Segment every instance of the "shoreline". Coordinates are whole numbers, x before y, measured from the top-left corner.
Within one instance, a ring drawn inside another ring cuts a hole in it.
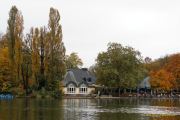
[[[62,99],[180,99],[180,97],[93,97],[95,98],[89,97],[62,97]]]
[[[48,96],[35,96],[37,97],[33,96],[17,96],[10,94],[0,94],[0,100],[7,100],[19,98],[37,99],[175,99],[180,99],[180,96],[177,95],[173,96],[122,96],[114,97],[111,95],[107,96],[109,95],[104,95],[96,97],[97,96],[69,96],[71,95],[57,97],[57,98],[56,97],[52,97],[51,95],[51,97],[47,95]]]
[[[54,98],[48,98],[50,97],[46,98],[47,97],[43,98],[37,98],[26,96],[28,97],[14,97],[10,99],[6,98],[0,98],[0,102],[2,100],[7,100],[22,99],[92,99],[99,100],[97,99],[102,100],[109,100],[107,99],[111,100],[110,99],[116,100],[120,99],[118,100],[123,99],[139,99],[139,100],[143,99],[154,100],[152,99],[167,100],[180,100],[180,96],[179,98],[177,97],[93,97],[95,98],[91,97],[68,97]]]

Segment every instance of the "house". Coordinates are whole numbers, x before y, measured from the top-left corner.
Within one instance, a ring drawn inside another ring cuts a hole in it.
[[[92,93],[95,89],[94,85],[95,85],[96,78],[95,77],[92,73],[89,72],[87,68],[84,68],[80,69],[72,69],[68,70],[63,81],[62,82],[63,86],[62,86],[64,94],[67,95],[71,95],[86,96]]]

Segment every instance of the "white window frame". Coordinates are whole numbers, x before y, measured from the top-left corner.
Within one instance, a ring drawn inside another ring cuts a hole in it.
[[[70,94],[75,94],[76,90],[76,89],[75,85],[71,83],[71,85],[70,83],[67,87],[67,93]]]
[[[79,88],[79,93],[82,94],[87,94],[88,90],[88,89],[87,85],[83,84],[81,84]]]

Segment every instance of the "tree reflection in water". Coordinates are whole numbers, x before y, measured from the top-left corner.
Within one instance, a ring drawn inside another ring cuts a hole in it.
[[[110,99],[64,99],[60,100],[54,99],[16,99],[11,101],[0,101],[0,120],[142,120],[180,120],[180,100],[176,99],[120,99],[116,100]]]

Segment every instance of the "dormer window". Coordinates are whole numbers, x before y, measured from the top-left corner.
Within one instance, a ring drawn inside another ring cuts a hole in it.
[[[84,76],[83,81],[86,82],[86,78]]]
[[[92,82],[92,79],[90,78],[88,78],[88,82]]]

